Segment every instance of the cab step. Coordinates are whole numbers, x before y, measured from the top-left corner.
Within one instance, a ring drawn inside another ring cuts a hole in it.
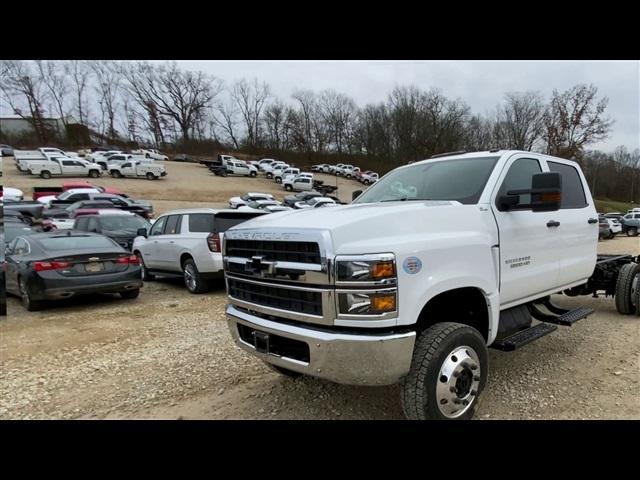
[[[541,323],[531,327],[527,328],[493,343],[490,347],[502,351],[513,351],[531,342],[556,330],[557,330],[557,326],[545,323]]]
[[[569,326],[593,313],[594,309],[581,307],[573,310],[564,309],[552,304],[548,298],[540,302],[531,304],[529,306],[530,313],[533,317],[542,322],[565,326]],[[539,309],[537,305],[542,305],[553,314],[546,313]]]

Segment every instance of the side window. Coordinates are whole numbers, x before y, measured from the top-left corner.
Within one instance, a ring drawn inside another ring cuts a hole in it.
[[[180,231],[181,215],[170,215],[167,220],[165,229],[164,230],[164,234],[178,234]]]
[[[76,162],[72,161],[62,161],[63,166],[75,166],[76,164]]]
[[[166,215],[165,217],[161,217],[155,222],[151,228],[149,236],[153,236],[162,235],[164,226],[167,219]]]
[[[513,162],[508,171],[505,177],[498,193],[497,198],[505,194],[511,190],[515,190],[530,189],[532,185],[532,176],[542,172],[538,159],[521,158]],[[520,195],[519,203],[526,204],[530,203],[530,194],[525,195]]]
[[[555,162],[547,161],[550,171],[560,173],[562,177],[562,192],[561,209],[583,208],[587,206],[585,194],[581,179],[577,171],[573,166]]]
[[[98,226],[98,222],[96,218],[95,217],[91,217],[88,221],[87,227],[87,231],[92,232],[96,232],[99,230]]]
[[[130,167],[131,165],[131,164],[127,162],[128,163],[123,163],[122,166],[122,168]]]
[[[189,232],[204,232],[209,233],[213,232],[214,215],[210,214],[191,214],[188,216],[189,228]]]
[[[24,255],[29,253],[30,249],[28,243],[22,238],[18,238],[14,246],[13,253],[15,255]]]
[[[77,220],[75,229],[86,231],[87,229],[89,219],[85,217],[81,217]]]

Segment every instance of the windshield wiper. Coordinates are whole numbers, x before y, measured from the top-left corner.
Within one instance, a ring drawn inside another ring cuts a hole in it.
[[[385,200],[381,200],[380,203],[386,202],[399,201],[431,201],[438,200],[440,199],[424,198],[412,198],[402,197],[404,198],[389,199]]]

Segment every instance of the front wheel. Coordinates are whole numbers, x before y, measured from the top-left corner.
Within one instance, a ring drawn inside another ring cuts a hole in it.
[[[46,179],[50,179],[51,177],[51,173],[48,171],[42,171],[40,174],[41,178]]]
[[[626,235],[630,237],[634,237],[638,235],[638,228],[636,227],[628,227],[626,231]]]
[[[281,184],[282,183],[282,179],[280,177],[276,177],[275,181],[277,184]]]
[[[285,190],[288,191],[292,191],[292,186],[288,184],[286,185],[285,186]]]
[[[273,174],[269,172],[269,173],[266,174],[266,176],[269,180],[270,179],[273,177]]]
[[[149,180],[154,180],[156,177],[153,173],[149,172],[146,174],[146,178]]]
[[[89,173],[89,177],[94,178],[98,178],[100,176],[100,172],[97,170],[90,170]]]
[[[149,271],[145,265],[144,262],[143,258],[140,252],[135,252],[135,255],[138,257],[141,268],[141,273],[143,282],[151,281],[155,280],[155,276],[149,272]]]
[[[251,172],[250,173],[250,177],[255,177],[257,176],[257,172],[253,171]]]
[[[110,173],[113,178],[120,178],[122,176],[121,172],[116,170],[112,170]]]
[[[428,420],[470,419],[473,415],[478,399],[486,383],[488,366],[487,349],[484,338],[476,329],[463,324],[447,322],[433,325],[422,332],[416,340],[410,371],[403,381],[401,391],[401,403],[407,419]]]

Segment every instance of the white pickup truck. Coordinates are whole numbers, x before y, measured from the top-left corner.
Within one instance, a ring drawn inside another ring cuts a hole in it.
[[[54,176],[61,176],[84,177],[98,178],[101,174],[101,170],[96,164],[74,157],[52,157],[45,160],[38,160],[30,161],[27,166],[29,174],[38,175],[44,179],[48,179]]]
[[[597,255],[598,217],[585,177],[576,162],[530,152],[494,151],[448,154],[396,168],[355,198],[351,205],[287,212],[257,218],[227,231],[223,248],[228,299],[227,318],[235,343],[284,375],[306,374],[345,384],[364,385],[401,384],[401,402],[407,419],[469,419],[487,382],[489,347],[508,352],[588,316],[593,310],[585,308],[567,310],[552,304],[550,295],[561,292],[568,296],[613,294],[619,313],[640,315],[640,255]]]
[[[152,162],[146,162],[143,160],[137,160],[132,159],[121,162],[107,164],[107,169],[112,177],[115,178],[127,177],[132,178],[138,178],[142,177],[150,180],[154,180],[167,175],[165,167]]]
[[[286,177],[282,182],[283,187],[287,191],[310,191],[314,189],[313,181],[313,177],[308,174],[301,174],[294,177],[290,176]]]
[[[149,158],[154,160],[163,161],[168,161],[168,156],[161,153],[157,150],[153,149],[140,149],[138,150],[132,150],[130,153],[144,156],[145,158]]]

